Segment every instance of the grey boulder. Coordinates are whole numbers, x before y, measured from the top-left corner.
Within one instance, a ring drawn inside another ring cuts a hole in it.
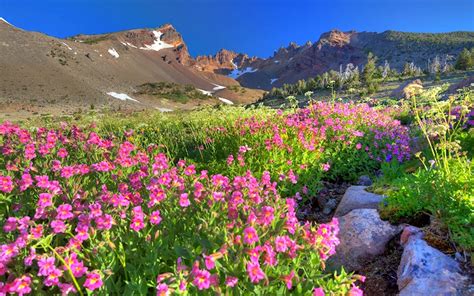
[[[357,209],[339,218],[339,236],[340,243],[336,249],[336,254],[329,258],[328,263],[329,268],[335,270],[343,266],[346,271],[352,271],[360,269],[366,260],[370,259],[385,252],[386,246],[389,241],[401,231],[401,227],[392,225],[388,222],[381,220],[377,210],[375,209]]]
[[[366,175],[361,175],[363,176],[360,176],[358,180],[357,185],[366,186],[371,186],[373,183],[370,177]]]
[[[400,265],[397,272],[398,280],[397,282],[401,296],[418,295],[461,295],[466,287],[467,277],[463,276],[459,265],[455,260],[436,249],[428,245],[423,238],[423,234],[420,229],[412,226],[408,226],[404,230],[401,236],[401,243],[404,247]]]
[[[379,205],[385,198],[385,196],[379,195],[372,193],[366,191],[367,186],[350,186],[346,191],[334,214],[336,217],[344,215],[355,209],[378,209]]]

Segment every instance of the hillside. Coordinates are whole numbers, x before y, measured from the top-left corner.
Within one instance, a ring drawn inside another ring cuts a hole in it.
[[[0,67],[2,74],[0,80],[0,106],[2,112],[11,113],[18,112],[27,114],[32,112],[67,113],[81,108],[100,107],[115,109],[119,108],[134,110],[157,108],[171,109],[193,107],[161,98],[151,100],[146,97],[141,97],[135,90],[138,86],[146,83],[169,82],[185,85],[190,85],[206,93],[222,92],[226,86],[239,85],[235,80],[221,75],[201,72],[189,65],[190,56],[181,35],[170,25],[165,25],[155,29],[140,29],[101,35],[80,35],[65,39],[54,38],[40,33],[24,31],[4,21],[0,21]],[[247,103],[257,98],[261,93],[248,91],[253,94],[245,97],[232,93],[234,103]],[[201,100],[198,104],[215,104],[219,102],[218,98],[209,96],[209,100]]]

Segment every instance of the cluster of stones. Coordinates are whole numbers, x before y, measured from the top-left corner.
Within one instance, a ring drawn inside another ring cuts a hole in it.
[[[337,269],[343,266],[346,271],[355,271],[361,269],[366,261],[383,254],[386,250],[388,242],[401,233],[400,242],[403,248],[403,252],[397,274],[398,280],[399,295],[460,295],[465,294],[469,277],[463,276],[459,263],[451,257],[428,245],[424,239],[422,230],[416,227],[408,225],[393,225],[381,219],[378,212],[378,207],[384,200],[384,196],[371,193],[366,191],[366,186],[350,186],[333,214],[338,217],[340,230],[339,237],[341,242],[336,250],[336,254],[328,260],[328,266],[333,269]]]

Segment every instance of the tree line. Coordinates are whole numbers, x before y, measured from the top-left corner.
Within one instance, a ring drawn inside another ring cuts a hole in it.
[[[322,90],[344,90],[351,93],[373,94],[377,91],[381,82],[386,81],[419,77],[423,75],[434,75],[438,79],[441,74],[450,72],[455,69],[460,70],[468,70],[474,68],[474,48],[470,50],[465,48],[456,59],[452,56],[446,55],[441,57],[437,56],[433,59],[428,60],[425,70],[413,62],[406,62],[401,72],[394,68],[391,68],[389,62],[386,60],[381,64],[377,66],[377,57],[371,53],[368,53],[367,62],[361,69],[357,66],[350,63],[345,66],[341,65],[339,71],[331,70],[305,80],[300,80],[293,84],[285,84],[281,87],[273,89],[265,94],[262,99],[276,99],[285,98],[291,95],[302,95],[309,91]]]

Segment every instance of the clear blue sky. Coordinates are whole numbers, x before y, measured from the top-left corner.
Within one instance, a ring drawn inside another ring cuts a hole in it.
[[[309,40],[316,41],[323,32],[336,28],[343,30],[372,31],[380,32],[388,29],[417,32],[445,32],[459,30],[474,31],[474,0],[336,0],[332,1],[310,0],[137,0],[0,0],[0,15],[13,24],[24,29],[37,31],[58,37],[64,37],[82,33],[101,33],[135,28],[156,27],[164,23],[172,23],[183,36],[193,56],[200,54],[211,54],[222,48],[264,57],[270,56],[274,50],[293,41],[301,44]]]

